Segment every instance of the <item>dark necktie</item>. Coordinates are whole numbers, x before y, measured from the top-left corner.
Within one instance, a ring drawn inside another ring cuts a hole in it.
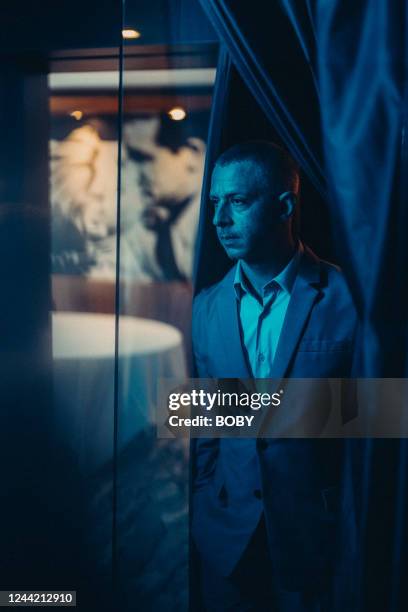
[[[163,272],[164,278],[169,281],[182,280],[186,280],[184,275],[180,272],[175,259],[170,229],[171,227],[170,223],[166,222],[161,222],[156,230],[157,236],[156,248],[155,248],[157,260]]]

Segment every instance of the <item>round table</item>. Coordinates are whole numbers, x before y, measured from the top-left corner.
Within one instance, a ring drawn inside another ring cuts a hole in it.
[[[55,312],[52,319],[53,342],[54,422],[57,439],[75,459],[81,470],[93,471],[111,459],[113,455],[114,421],[115,339],[115,315]],[[155,423],[158,379],[162,377],[178,379],[186,376],[186,367],[181,334],[176,328],[157,321],[120,315],[118,329],[117,442],[119,452],[141,431]]]

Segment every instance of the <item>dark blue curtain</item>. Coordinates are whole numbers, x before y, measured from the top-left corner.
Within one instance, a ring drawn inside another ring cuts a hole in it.
[[[340,263],[349,283],[360,316],[360,333],[356,357],[356,377],[405,377],[408,370],[408,241],[405,236],[408,226],[407,64],[406,57],[407,5],[401,0],[283,0],[269,4],[263,0],[199,0],[222,45],[215,91],[204,185],[196,270],[196,290],[220,279],[228,265],[216,242],[207,205],[208,185],[214,159],[224,149],[236,142],[249,138],[268,138],[283,143],[303,169],[302,220],[301,234],[319,254]],[[359,513],[358,540],[360,563],[355,567],[353,584],[339,584],[336,611],[374,611],[388,612],[408,609],[406,580],[408,541],[407,533],[408,451],[406,442],[395,440],[360,440],[347,442],[346,465],[348,476],[354,482]],[[358,593],[357,603],[348,602],[346,593]]]

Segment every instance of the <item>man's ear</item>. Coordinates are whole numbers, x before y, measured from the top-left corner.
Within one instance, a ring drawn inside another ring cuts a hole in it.
[[[279,201],[281,204],[281,212],[280,217],[282,221],[288,220],[293,214],[295,210],[297,203],[297,197],[295,193],[291,191],[287,191],[279,195]]]

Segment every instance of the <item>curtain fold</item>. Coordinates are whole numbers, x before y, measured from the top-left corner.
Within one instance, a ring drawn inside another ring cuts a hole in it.
[[[251,6],[243,2],[229,2],[221,0],[200,1],[220,39],[227,49],[235,66],[249,89],[293,156],[309,176],[316,188],[323,196],[326,192],[326,184],[321,155],[321,145],[318,131],[308,134],[308,127],[302,124],[302,117],[317,110],[315,85],[310,70],[304,70],[301,61],[303,53],[282,12],[258,0],[251,2]],[[271,67],[275,68],[275,74],[280,76],[282,72],[278,67],[282,66],[281,55],[282,45],[286,45],[284,63],[292,72],[291,76],[284,74],[282,78],[270,79]],[[313,100],[306,112],[302,99],[306,92],[308,101]],[[272,24],[269,15],[274,12],[274,20]],[[286,46],[289,39],[292,43],[291,47]]]
[[[408,297],[407,289],[408,244],[400,230],[408,224],[408,203],[401,198],[400,180],[403,173],[401,151],[403,128],[403,98],[406,85],[404,73],[404,3],[361,0],[357,2],[316,2],[315,18],[321,119],[327,180],[330,186],[330,201],[333,221],[336,225],[344,263],[362,319],[362,348],[359,368],[364,376],[406,376]]]
[[[210,186],[210,180],[213,165],[223,147],[227,145],[224,128],[227,119],[229,94],[231,88],[232,68],[231,58],[225,46],[221,42],[218,60],[212,105],[213,110],[209,127],[208,139],[201,199],[203,204],[200,209],[200,215],[196,246],[195,267],[193,275],[195,282],[195,291],[198,292],[202,288],[213,283],[212,262],[216,262],[221,275],[227,270],[228,264],[214,232],[209,231],[211,224],[211,210],[207,205]]]

